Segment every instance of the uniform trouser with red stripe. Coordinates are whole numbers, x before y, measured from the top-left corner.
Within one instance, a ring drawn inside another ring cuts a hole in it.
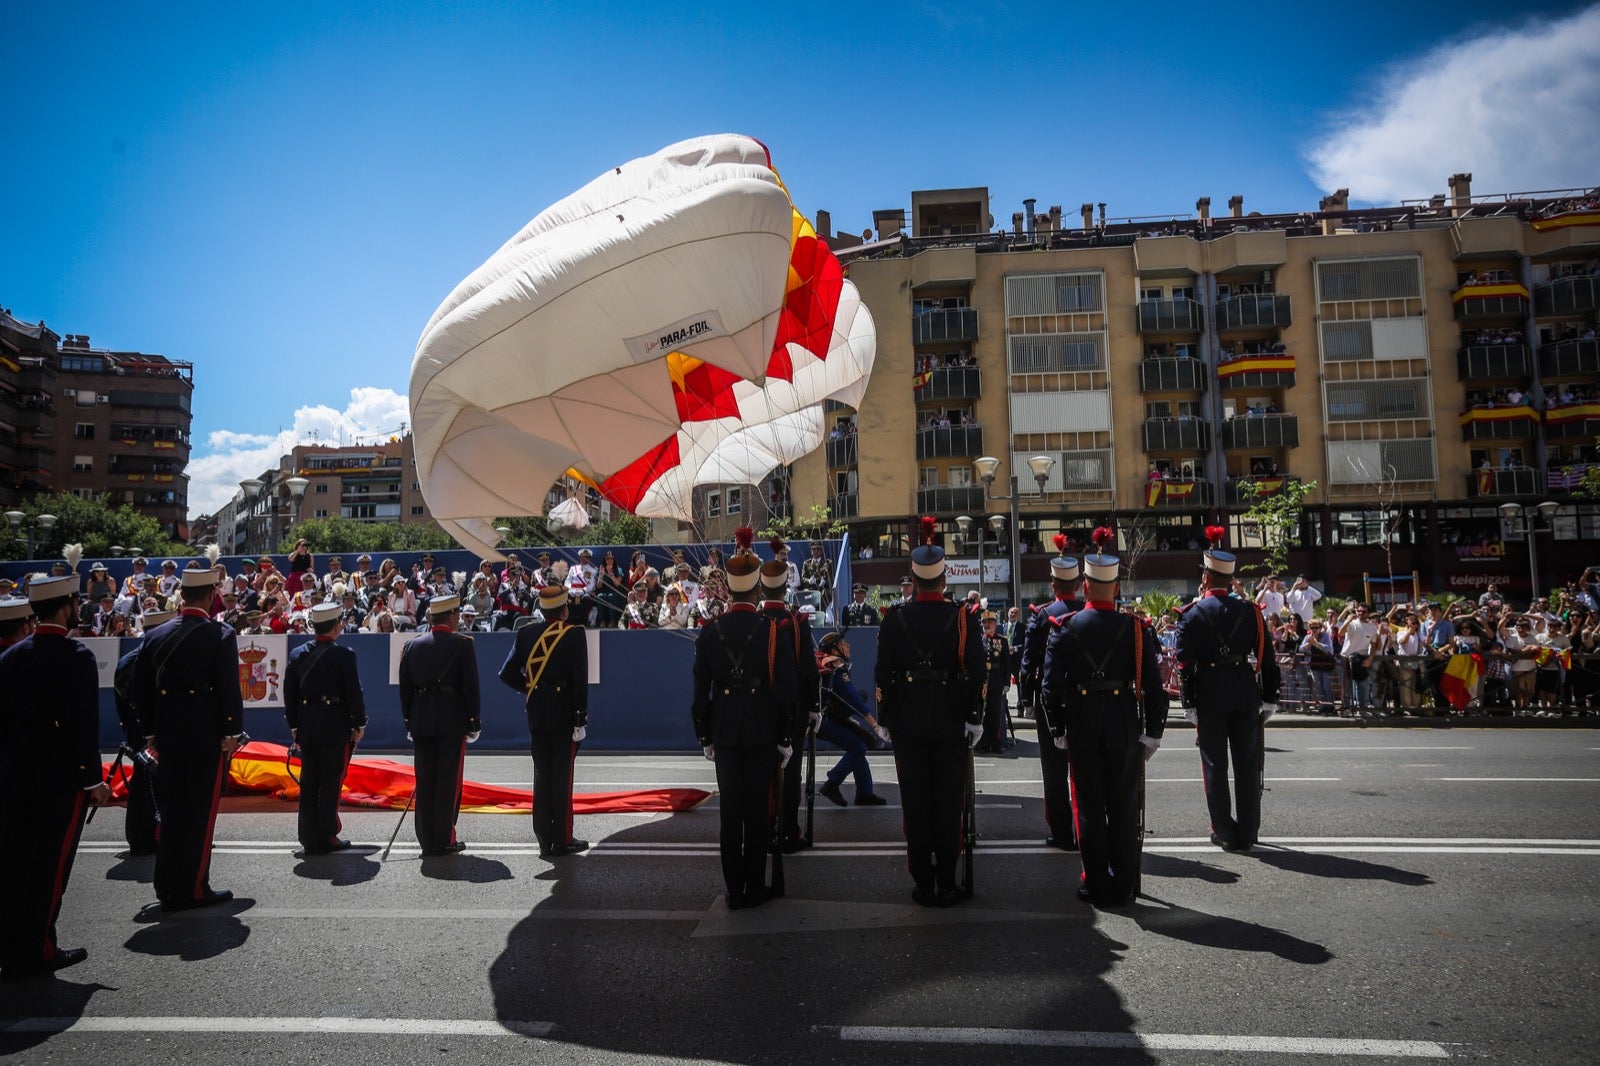
[[[1121,723],[1105,729],[1096,714],[1085,714],[1068,726],[1072,799],[1075,813],[1077,838],[1084,874],[1084,884],[1096,904],[1119,904],[1132,897],[1139,888],[1140,841],[1138,823],[1138,777],[1142,748]]]
[[[338,811],[342,787],[352,749],[351,744],[344,743],[301,745],[300,790],[298,809],[298,838],[303,847],[310,851],[327,850],[338,837],[342,824]]]
[[[6,856],[7,871],[0,879],[0,913],[6,916],[0,924],[0,967],[9,973],[24,974],[47,966],[57,953],[56,923],[87,812],[87,793],[75,787],[40,793],[11,794],[0,798],[0,853]]]
[[[896,736],[894,754],[900,789],[910,874],[918,887],[925,890],[931,887],[954,891],[956,863],[961,851],[966,748],[964,734],[951,739],[932,742],[904,741]]]
[[[532,816],[535,835],[542,851],[563,846],[572,840],[572,799],[575,759],[580,744],[572,740],[571,729],[552,730],[539,729],[530,731],[534,774]]]
[[[1060,844],[1071,844],[1076,839],[1069,786],[1069,763],[1068,752],[1056,747],[1041,713],[1036,719],[1036,729],[1038,737],[1038,751],[1041,768],[1044,813],[1050,835]],[[1059,710],[1054,717],[1059,724]]]
[[[1198,709],[1197,714],[1197,742],[1201,755],[1204,787],[1212,830],[1225,845],[1253,846],[1258,838],[1261,809],[1259,767],[1261,734],[1258,708],[1247,705],[1229,710]],[[1229,783],[1229,761],[1230,751],[1237,790],[1237,813],[1235,817]]]
[[[153,883],[160,901],[171,904],[200,901],[210,894],[209,872],[214,826],[228,761],[217,746],[204,745],[192,749],[158,741],[161,760],[157,775],[157,802],[161,820]]]
[[[456,842],[455,829],[461,797],[466,740],[463,735],[415,738],[414,763],[416,776],[415,797],[415,828],[419,844],[424,852],[439,851]]]
[[[757,747],[737,748],[718,745],[715,752],[715,769],[720,801],[720,856],[727,894],[730,899],[766,888],[766,859],[772,837],[772,804],[782,799],[774,794],[778,754],[772,745],[765,744]]]
[[[146,766],[141,760],[135,758],[127,761],[132,765],[127,785],[127,803],[124,822],[125,838],[132,852],[146,854],[156,851],[158,836],[157,810],[154,792],[156,771]]]

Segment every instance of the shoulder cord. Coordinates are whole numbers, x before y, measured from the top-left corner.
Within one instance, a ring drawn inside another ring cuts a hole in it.
[[[570,627],[564,621],[556,620],[551,622],[534,643],[524,663],[526,694],[530,694],[541,679],[556,645]],[[535,657],[539,658],[537,669],[534,668]]]

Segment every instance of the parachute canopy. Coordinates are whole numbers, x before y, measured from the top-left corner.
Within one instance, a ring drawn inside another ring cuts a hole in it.
[[[413,361],[410,390],[419,479],[434,516],[464,545],[492,557],[494,516],[540,514],[551,484],[569,472],[634,513],[692,520],[695,484],[756,482],[776,464],[791,462],[817,447],[824,436],[824,400],[860,401],[875,354],[875,327],[838,263],[792,204],[761,143],[735,134],[689,140],[616,168],[538,215],[450,293],[424,329]]]

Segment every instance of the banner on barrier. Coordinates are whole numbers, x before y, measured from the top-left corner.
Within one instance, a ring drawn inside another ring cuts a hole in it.
[[[98,674],[98,683],[100,688],[113,688],[115,671],[120,654],[121,638],[113,637],[79,637],[78,639],[94,653],[97,662]]]
[[[286,635],[252,635],[239,636],[239,655],[238,674],[241,693],[245,708],[284,707],[281,680],[287,664],[288,640]]]

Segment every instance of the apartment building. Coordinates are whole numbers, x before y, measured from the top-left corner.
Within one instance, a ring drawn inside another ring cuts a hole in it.
[[[1248,215],[1239,196],[1215,219],[1205,198],[1185,217],[1107,220],[1104,205],[1082,204],[1079,227],[1030,201],[997,231],[985,188],[913,192],[911,210],[875,212],[875,233],[832,241],[877,321],[879,344],[873,380],[848,433],[793,466],[795,507],[827,502],[874,558],[857,562],[858,575],[885,586],[899,579],[916,515],[938,516],[948,552],[973,558],[977,543],[961,540],[955,518],[1007,515],[1012,476],[1019,496],[1018,560],[1024,592],[1043,590],[1052,535],[1063,531],[1080,550],[1096,525],[1113,525],[1138,588],[1191,588],[1205,524],[1225,524],[1233,547],[1259,546],[1260,531],[1241,516],[1255,494],[1272,495],[1294,480],[1315,481],[1291,564],[1345,595],[1371,577],[1418,575],[1424,588],[1468,592],[1492,582],[1526,593],[1534,554],[1542,557],[1541,585],[1569,579],[1589,561],[1581,542],[1600,534],[1600,506],[1573,498],[1600,436],[1600,197],[1592,190],[1475,198],[1466,174],[1449,179],[1449,194],[1393,208],[1353,210],[1343,189],[1307,213]],[[975,477],[975,458],[1000,458],[998,475],[988,488]],[[990,532],[986,553],[1009,555],[1013,531]],[[1498,508],[1511,501],[1528,507],[1509,521]],[[1546,517],[1531,508],[1547,499],[1561,505]]]

